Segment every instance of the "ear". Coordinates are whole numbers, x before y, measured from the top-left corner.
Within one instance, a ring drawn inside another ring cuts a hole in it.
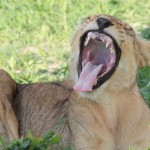
[[[139,67],[150,66],[150,41],[148,41],[142,38],[138,37],[136,38],[137,42],[138,55],[139,61]]]

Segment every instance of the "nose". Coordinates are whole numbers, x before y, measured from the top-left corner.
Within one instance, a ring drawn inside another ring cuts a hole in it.
[[[112,25],[111,21],[107,19],[103,18],[99,18],[101,17],[97,18],[97,23],[100,31],[104,30],[103,29],[108,27]]]

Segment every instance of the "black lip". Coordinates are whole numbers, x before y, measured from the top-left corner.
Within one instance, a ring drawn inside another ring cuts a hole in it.
[[[97,32],[102,33],[110,37],[113,41],[116,53],[116,61],[112,69],[107,73],[103,76],[99,78],[96,85],[94,87],[93,85],[93,90],[98,88],[99,87],[110,78],[116,69],[119,63],[121,55],[121,50],[116,41],[112,36],[107,33],[103,31],[100,32],[99,30],[90,30],[85,33],[83,35],[80,39],[80,51],[78,65],[78,77],[79,77],[82,70],[82,55],[84,44],[85,39],[89,31],[90,32]]]

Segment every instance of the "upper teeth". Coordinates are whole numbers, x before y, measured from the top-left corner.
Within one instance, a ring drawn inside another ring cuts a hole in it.
[[[111,53],[114,53],[115,51],[113,47],[110,48]]]
[[[84,45],[87,46],[91,38],[92,39],[94,39],[92,40],[96,39],[96,35],[94,34],[92,33],[94,32],[89,32],[86,38]]]
[[[109,42],[106,43],[106,49],[109,45]]]
[[[94,40],[94,39],[103,41],[106,45],[106,49],[107,48],[109,47],[109,51],[110,49],[111,53],[114,53],[115,52],[112,39],[108,36],[104,34],[97,32],[89,32],[87,35],[86,39],[84,43],[84,46],[87,46],[91,38],[92,39]]]

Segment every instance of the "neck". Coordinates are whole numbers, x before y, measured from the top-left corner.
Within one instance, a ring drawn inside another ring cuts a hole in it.
[[[103,91],[99,96],[96,101],[93,101],[87,98],[83,98],[79,96],[76,92],[73,92],[70,99],[71,99],[71,104],[70,113],[69,111],[70,118],[74,118],[70,121],[72,133],[74,136],[77,149],[81,147],[86,147],[86,144],[84,145],[84,141],[85,143],[84,138],[85,136],[89,139],[88,142],[89,143],[91,139],[91,145],[93,144],[92,139],[94,139],[94,142],[98,142],[101,138],[101,140],[105,140],[103,136],[105,135],[108,142],[107,146],[108,145],[110,145],[110,141],[113,141],[115,143],[119,141],[125,141],[125,143],[128,143],[128,139],[125,139],[125,137],[130,137],[132,132],[123,132],[128,130],[131,129],[133,130],[138,128],[139,122],[137,124],[137,121],[142,121],[142,125],[148,124],[149,119],[150,121],[149,109],[146,104],[142,98],[138,89],[137,85],[136,84],[129,89],[123,89],[119,91],[113,90],[108,89]],[[116,139],[111,135],[115,135]],[[82,145],[80,143],[83,139]]]

